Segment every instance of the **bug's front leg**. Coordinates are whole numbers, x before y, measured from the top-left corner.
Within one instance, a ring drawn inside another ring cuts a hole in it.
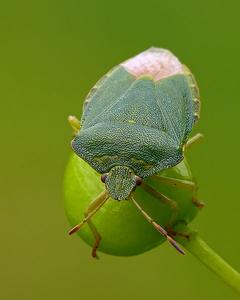
[[[177,251],[182,254],[186,254],[185,253],[181,247],[178,244],[168,233],[161,225],[157,223],[149,216],[147,212],[143,210],[143,209],[139,204],[133,197],[134,196],[130,196],[130,199],[133,203],[138,209],[142,214],[147,221],[151,224],[152,224],[154,228],[164,236]]]
[[[74,137],[78,135],[76,134],[78,134],[81,127],[80,121],[74,116],[69,116],[68,119],[68,121],[71,126],[73,130],[73,135]]]
[[[95,242],[92,248],[92,257],[97,258],[98,258],[97,254],[97,250],[100,244],[101,240],[101,236],[97,229],[91,220],[89,219],[87,222],[90,229],[93,234],[95,241]],[[87,213],[85,213],[85,217],[87,217]]]
[[[192,146],[193,145],[201,141],[204,137],[204,135],[200,133],[197,133],[197,134],[193,136],[193,137],[188,140],[184,146],[184,150],[187,150],[191,148]]]
[[[91,221],[91,217],[97,212],[108,199],[109,197],[106,191],[104,191],[95,199],[91,202],[87,208],[86,212],[84,214],[85,217],[84,218],[80,223],[75,226],[69,231],[69,235],[70,235],[80,230],[82,226],[87,222],[93,234],[95,239],[95,243],[92,249],[92,255],[93,257],[97,257],[96,252],[101,240],[101,237],[97,230],[95,226]]]

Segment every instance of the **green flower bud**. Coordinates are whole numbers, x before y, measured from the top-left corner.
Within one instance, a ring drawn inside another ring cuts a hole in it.
[[[159,245],[166,240],[143,216],[133,203],[128,200],[117,201],[110,198],[91,219],[100,234],[102,239],[98,249],[99,251],[113,255],[122,256],[130,256],[139,254],[151,249]],[[196,191],[194,184],[187,186],[179,184],[175,185],[152,177],[143,180],[156,191],[170,198],[176,207],[174,210],[176,217],[173,222],[173,209],[168,205],[145,190],[141,185],[136,187],[136,189],[133,193],[133,197],[150,216],[158,223],[166,229],[175,226],[179,221],[183,221],[187,224],[196,216],[198,209],[193,202]],[[66,170],[64,186],[65,196],[65,207],[67,216],[71,225],[74,226],[83,220],[85,212],[89,203],[93,200],[106,188],[100,177],[102,176],[89,166],[86,162],[75,155],[72,155],[69,162]],[[193,178],[188,164],[186,159],[175,167],[162,171],[160,175],[164,177],[177,179],[181,182],[193,182]],[[77,233],[85,242],[91,246],[94,244],[94,237],[87,223]]]

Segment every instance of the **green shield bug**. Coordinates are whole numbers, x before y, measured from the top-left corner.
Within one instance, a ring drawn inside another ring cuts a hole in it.
[[[151,182],[152,179],[158,181],[159,185],[163,183],[169,184],[176,188],[195,189],[195,183],[190,180],[177,179],[173,177],[163,176],[164,171],[181,163],[184,158],[184,152],[192,143],[201,138],[200,133],[188,140],[190,132],[199,117],[200,109],[200,103],[198,87],[192,74],[169,50],[157,48],[151,48],[124,62],[110,71],[92,88],[85,101],[81,121],[70,115],[69,121],[73,128],[75,136],[71,144],[74,152],[97,172],[101,174],[101,180],[106,187],[86,208],[85,216],[82,221],[70,230],[69,234],[76,232],[87,222],[95,238],[92,254],[96,257],[96,251],[100,242],[100,235],[91,220],[93,216],[106,202],[110,198],[120,201],[126,200],[134,204],[146,220],[181,253],[185,253],[175,241],[170,231],[171,226],[175,223],[178,213],[178,208],[175,201],[157,190]],[[139,185],[146,192],[170,207],[172,212],[169,222],[164,230],[142,207],[135,196]],[[197,207],[202,205],[195,198],[194,203]]]

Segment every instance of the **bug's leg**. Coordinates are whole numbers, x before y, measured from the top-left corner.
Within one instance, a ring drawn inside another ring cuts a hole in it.
[[[177,188],[182,189],[193,191],[197,191],[198,189],[198,187],[195,182],[189,180],[185,180],[169,177],[167,177],[159,175],[155,175],[152,177],[158,181],[158,182],[170,185]],[[204,207],[205,206],[204,202],[198,200],[197,198],[193,197],[192,198],[192,202],[196,207],[200,209]]]
[[[97,212],[107,200],[109,197],[106,191],[104,191],[94,200],[90,203],[87,209],[86,215],[82,221],[71,229],[69,232],[69,236],[70,235],[80,230],[83,225]]]
[[[195,182],[189,180],[185,180],[169,177],[159,175],[155,175],[152,177],[158,181],[158,182],[166,184],[177,188],[193,191],[197,191],[198,188]]]
[[[69,116],[68,118],[68,122],[69,122],[73,130],[73,136],[76,136],[78,133],[81,127],[80,121],[74,116]]]
[[[174,227],[175,228],[177,227],[177,229],[169,228],[171,229],[168,232],[168,234],[172,236],[174,239],[177,236],[187,239],[190,239],[191,233],[188,228],[187,226],[187,222],[183,220],[181,220],[177,222]]]
[[[169,241],[172,246],[182,254],[186,254],[185,253],[183,250],[177,243],[170,235],[168,235],[167,231],[152,219],[143,209],[136,201],[131,195],[130,198],[133,203],[138,209],[149,223],[153,225],[155,229],[159,232]]]
[[[191,146],[201,141],[204,137],[204,135],[200,133],[197,133],[197,134],[193,136],[193,137],[188,140],[184,146],[184,150],[187,150],[191,148]]]
[[[153,178],[157,180],[158,182],[170,185],[177,188],[193,191],[197,191],[198,189],[198,188],[195,182],[186,180],[179,179],[168,177],[163,176],[159,175],[155,175]],[[198,200],[194,197],[192,197],[192,203],[197,207],[200,209],[204,207],[204,202],[202,202]]]
[[[169,222],[169,225],[166,227],[168,227],[175,223],[179,210],[179,208],[177,202],[164,195],[157,191],[153,188],[144,182],[142,183],[142,187],[144,190],[152,195],[163,203],[167,205],[171,208],[172,212]]]
[[[92,248],[92,257],[97,258],[98,258],[97,254],[97,250],[101,241],[101,236],[99,232],[98,233],[97,229],[91,220],[89,219],[87,222],[89,227],[92,232],[95,239],[95,242]],[[85,213],[85,218],[87,215],[87,213]]]
[[[205,206],[204,202],[200,201],[194,197],[192,197],[192,202],[197,208],[201,209]]]

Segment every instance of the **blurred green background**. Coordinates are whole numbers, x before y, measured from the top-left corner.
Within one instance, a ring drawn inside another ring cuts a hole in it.
[[[180,256],[166,244],[137,257],[127,258],[112,257],[101,253],[101,261],[92,260],[89,247],[76,236],[70,238],[67,234],[69,227],[63,208],[62,183],[64,171],[70,152],[71,131],[66,120],[70,113],[80,117],[83,98],[97,80],[113,66],[153,45],[170,49],[193,71],[199,83],[202,101],[202,117],[196,130],[205,133],[205,142],[191,150],[189,159],[200,186],[199,198],[207,204],[192,225],[202,233],[202,237],[227,260],[240,271],[239,212],[240,208],[239,193],[240,144],[239,137],[239,116],[240,106],[239,85],[240,53],[239,30],[240,25],[239,16],[240,5],[238,0],[220,1],[102,1],[3,1],[0,6],[0,45],[1,147],[1,208],[0,287],[2,299],[34,300],[43,299],[118,299],[203,299],[238,299],[236,295],[216,277],[190,255]]]

